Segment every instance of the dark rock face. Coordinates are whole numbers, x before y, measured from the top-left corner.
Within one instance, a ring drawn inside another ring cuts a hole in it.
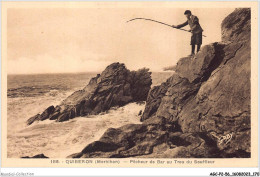
[[[221,25],[222,39],[222,41],[242,41],[250,39],[251,35],[250,30],[251,32],[251,12],[249,8],[245,8],[241,9],[237,9],[229,15],[224,19]]]
[[[186,85],[179,85],[183,83],[178,80],[169,80],[160,87],[168,86],[167,91],[162,99],[157,111],[156,115],[173,121],[177,121],[179,125],[184,133],[192,133],[203,132],[215,142],[218,144],[218,149],[225,149],[226,153],[234,154],[238,151],[243,151],[247,155],[250,151],[250,69],[251,49],[250,47],[250,9],[237,9],[224,20],[222,24],[222,31],[227,31],[222,38],[228,41],[208,45],[203,47],[202,51],[197,54],[195,59],[187,58],[183,58],[177,63],[176,70],[176,75],[180,76],[182,80],[189,79]],[[219,146],[220,139],[226,135],[232,135],[231,141],[227,144]],[[239,25],[244,24],[249,25],[246,29],[237,28],[237,24]],[[148,108],[154,106],[147,104],[145,111],[149,111]],[[239,143],[239,139],[243,137],[243,143]],[[238,18],[243,14],[244,18]],[[144,115],[150,113],[144,112]],[[241,41],[242,37],[245,40]],[[148,119],[149,117],[142,117]],[[176,88],[180,86],[180,89]]]
[[[137,71],[130,71],[126,68],[124,64],[117,63],[113,63],[106,68],[102,73],[91,79],[88,85],[82,90],[77,91],[68,97],[59,105],[55,107],[53,106],[48,107],[42,114],[38,114],[28,119],[27,124],[30,124],[36,121],[48,119],[53,120],[60,122],[68,120],[74,118],[78,116],[95,115],[108,110],[114,106],[122,106],[128,103],[132,102],[141,101],[145,101],[146,99],[152,83],[151,77],[151,73],[147,71],[150,69],[141,69]]]
[[[154,116],[157,111],[158,108],[161,102],[162,97],[166,95],[165,94],[168,88],[169,83],[168,81],[163,83],[159,86],[156,86],[152,88],[149,92],[146,103],[146,105],[150,105],[148,106],[146,106],[143,114],[141,118],[141,122],[142,121],[150,117]]]
[[[222,21],[222,42],[219,42],[204,46],[200,52],[193,58],[186,57],[180,59],[175,68],[175,74],[159,86],[155,86],[150,90],[148,95],[145,109],[141,119],[144,124],[132,125],[128,125],[115,129],[108,129],[99,141],[89,144],[82,152],[69,156],[74,158],[83,157],[131,157],[135,156],[142,157],[183,158],[200,158],[223,157],[227,158],[236,157],[246,158],[251,156],[251,148],[250,136],[251,132],[250,113],[250,84],[250,63],[251,57],[250,34],[251,30],[250,13],[250,9],[237,9]]]
[[[50,158],[48,157],[43,154],[39,154],[31,157],[27,156],[21,157],[22,158]]]
[[[47,108],[42,114],[38,114],[34,116],[27,120],[27,123],[28,125],[32,124],[35,120],[44,120],[48,118],[49,116],[49,115],[53,114],[55,110],[54,106],[51,106]]]
[[[178,62],[176,66],[175,72],[177,72],[180,77],[188,79],[190,83],[194,83],[201,82],[207,80],[212,71],[218,67],[222,60],[223,56],[223,51],[222,51],[224,46],[218,43],[214,43],[209,45],[204,46],[201,50],[196,56],[196,58],[184,57],[186,58],[181,58]]]
[[[73,154],[66,158],[113,158],[140,157],[147,157],[170,158],[176,158],[180,157],[185,158],[201,158],[205,156],[209,158],[220,157],[228,157],[226,153],[218,149],[217,146],[212,146],[215,142],[208,138],[206,134],[202,133],[182,133],[178,126],[170,122],[163,118],[154,117],[147,120],[142,124],[129,124],[116,129],[112,128],[108,129],[99,140],[92,143],[85,147],[81,152]],[[242,154],[242,157],[245,156],[248,154]]]

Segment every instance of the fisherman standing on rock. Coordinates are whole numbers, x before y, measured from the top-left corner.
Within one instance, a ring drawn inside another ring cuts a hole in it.
[[[172,25],[173,28],[175,28],[179,29],[189,24],[190,28],[189,32],[193,33],[192,34],[191,38],[191,42],[190,44],[192,47],[191,55],[189,56],[193,56],[195,53],[195,45],[197,45],[197,52],[199,52],[202,42],[202,34],[203,30],[200,25],[199,22],[199,20],[197,16],[193,15],[192,14],[190,10],[186,10],[184,13],[184,14],[187,18],[187,21],[182,24],[175,26],[176,25]]]

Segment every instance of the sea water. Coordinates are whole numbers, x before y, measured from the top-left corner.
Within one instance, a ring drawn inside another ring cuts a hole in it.
[[[81,151],[88,144],[99,139],[108,128],[116,128],[131,123],[140,124],[140,116],[138,116],[140,110],[144,111],[145,104],[131,103],[119,108],[114,108],[108,111],[108,113],[83,117],[79,117],[63,122],[56,122],[53,120],[48,120],[36,122],[30,125],[26,125],[26,120],[32,116],[45,110],[48,106],[52,105],[56,106],[64,99],[75,91],[84,88],[92,77],[95,77],[97,73],[77,73],[73,74],[48,74],[26,75],[8,75],[7,80],[8,84],[7,99],[7,158],[19,158],[23,156],[31,156],[42,153],[51,158],[63,158],[71,154]],[[158,85],[163,82],[173,74],[172,72],[156,72],[152,74],[153,86]]]

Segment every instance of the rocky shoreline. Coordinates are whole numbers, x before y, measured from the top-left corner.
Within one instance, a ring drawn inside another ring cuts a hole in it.
[[[123,106],[128,103],[141,101],[145,101],[152,84],[151,73],[148,69],[144,68],[137,71],[131,71],[126,68],[124,64],[116,62],[110,65],[100,74],[90,80],[87,86],[83,89],[75,92],[68,97],[59,105],[55,107],[53,105],[47,108],[43,113],[35,115],[27,120],[27,124],[29,125],[36,121],[42,121],[47,119],[52,120],[56,120],[57,122],[61,122],[81,116],[96,115],[102,112],[106,112],[111,108],[117,106]]]
[[[89,144],[80,152],[72,154],[67,158],[125,158],[130,157],[143,158],[251,158],[251,107],[250,103],[251,77],[251,37],[251,13],[249,8],[237,9],[224,19],[221,26],[222,32],[222,41],[203,46],[200,52],[194,57],[185,57],[180,59],[174,69],[175,73],[165,82],[160,85],[151,88],[152,81],[148,69],[142,69],[138,71],[128,71],[123,64],[115,63],[109,66],[99,75],[92,79],[84,89],[76,92],[63,101],[61,105],[55,107],[51,106],[42,113],[31,118],[26,122],[30,124],[36,121],[48,119],[59,121],[65,121],[80,116],[108,111],[111,106],[121,106],[131,102],[146,101],[145,109],[141,117],[142,124],[128,124],[118,128],[109,128],[100,139]]]

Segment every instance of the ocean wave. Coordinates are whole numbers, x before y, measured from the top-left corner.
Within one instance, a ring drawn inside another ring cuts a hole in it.
[[[42,121],[35,123],[20,130],[11,135],[8,136],[8,158],[15,158],[23,156],[31,156],[40,153],[44,153],[46,156],[54,158],[63,158],[75,152],[79,151],[91,142],[99,139],[105,131],[109,128],[117,128],[126,124],[133,123],[140,124],[140,116],[138,116],[139,111],[144,109],[144,104],[130,103],[128,105],[110,110],[105,114],[93,115],[95,116],[78,117],[64,122],[46,121]]]
[[[34,86],[28,87],[30,86],[23,86],[25,87],[13,88],[7,90],[7,95],[9,98],[22,97],[34,97],[41,96],[47,94],[49,94],[51,96],[56,96],[55,93],[56,91],[56,93],[60,91],[64,92],[68,90],[69,89],[62,87],[64,88],[59,87],[47,86]]]

